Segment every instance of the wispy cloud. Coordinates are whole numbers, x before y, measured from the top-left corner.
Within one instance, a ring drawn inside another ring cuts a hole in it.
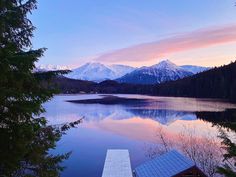
[[[156,41],[148,43],[141,44],[117,50],[111,52],[105,53],[97,57],[95,60],[105,62],[143,62],[143,61],[147,62],[159,58],[167,57],[176,53],[181,52],[187,51],[193,49],[201,48],[205,48],[216,45],[228,43],[236,41],[236,24],[228,25],[215,27],[211,27],[177,35],[171,37]]]

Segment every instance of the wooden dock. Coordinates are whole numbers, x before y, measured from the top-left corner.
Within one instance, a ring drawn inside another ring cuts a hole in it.
[[[120,149],[108,149],[107,152],[104,167],[102,177],[133,177],[131,168],[129,152],[128,150]]]

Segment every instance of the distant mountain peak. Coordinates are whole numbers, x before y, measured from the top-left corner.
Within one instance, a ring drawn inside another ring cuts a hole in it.
[[[74,69],[69,73],[64,76],[73,79],[85,80],[90,81],[101,82],[105,80],[116,80],[119,82],[129,83],[148,84],[155,84],[164,82],[174,80],[180,79],[209,69],[210,68],[188,65],[178,66],[169,59],[165,59],[154,65],[148,67],[148,66],[137,68],[120,64],[114,64],[108,65],[96,62],[89,62],[79,67]],[[51,70],[62,69],[62,67],[48,65],[50,66],[46,66],[47,70]],[[64,66],[63,69],[67,69]],[[45,67],[40,67],[43,68]]]
[[[117,79],[118,82],[128,83],[143,84],[155,84],[169,81],[174,80],[180,79],[185,77],[193,75],[193,73],[186,70],[178,66],[169,60],[167,59],[168,60],[163,60],[158,63],[158,64],[150,66],[151,67],[142,67],[122,77]]]
[[[92,67],[107,67],[105,65],[97,62],[90,62],[86,63],[83,65],[81,66]]]
[[[167,59],[163,59],[158,63],[165,63],[174,64],[171,60]]]
[[[188,71],[193,73],[194,74],[195,74],[206,71],[207,70],[212,69],[209,67],[200,66],[190,65],[182,65],[184,66],[179,66],[182,68]]]
[[[121,65],[106,65],[101,63],[95,62],[90,62],[72,70],[72,72],[66,75],[65,76],[69,78],[76,79],[92,81],[99,82],[106,80],[112,80],[122,76],[128,73],[133,71],[135,68],[129,66]]]
[[[64,70],[68,70],[72,69],[68,66],[64,66],[56,65],[47,64],[49,65],[37,65],[35,69],[35,71],[43,71],[41,72],[49,71]]]
[[[151,67],[160,68],[177,68],[179,67],[168,59],[164,59],[166,60],[162,60],[157,64],[156,64]]]

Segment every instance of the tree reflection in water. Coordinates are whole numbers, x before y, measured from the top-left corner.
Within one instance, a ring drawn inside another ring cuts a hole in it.
[[[205,121],[211,122],[213,126],[217,126],[219,131],[219,137],[217,138],[211,136],[211,132],[209,132],[203,136],[199,136],[199,135],[193,127],[183,127],[183,130],[174,137],[173,136],[169,136],[167,131],[161,126],[157,128],[156,135],[156,142],[147,145],[145,150],[148,157],[153,158],[159,155],[167,152],[173,149],[177,149],[195,162],[198,167],[208,176],[214,177],[215,176],[219,176],[219,167],[226,167],[234,171],[235,169],[235,155],[231,153],[228,149],[233,150],[235,146],[232,142],[235,142],[235,135],[236,110],[231,109],[223,112],[199,112],[195,113],[198,119],[202,119]],[[233,171],[232,173],[229,173],[229,176],[235,175]],[[228,145],[224,142],[228,139]],[[234,135],[229,137],[228,134]]]

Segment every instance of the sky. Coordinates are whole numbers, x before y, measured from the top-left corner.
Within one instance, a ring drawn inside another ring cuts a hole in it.
[[[74,68],[88,62],[100,62],[106,64],[125,64],[138,67],[141,66],[149,66],[155,64],[164,59],[168,59],[179,65],[188,64],[206,66],[219,66],[230,62],[236,60],[236,11],[235,0],[152,0],[118,0],[114,1],[108,0],[59,0],[55,1],[51,0],[38,0],[38,9],[34,11],[30,18],[37,29],[34,34],[33,43],[34,48],[44,47],[48,48],[44,56],[40,60],[38,64],[46,65],[50,64],[55,65],[68,66]]]

